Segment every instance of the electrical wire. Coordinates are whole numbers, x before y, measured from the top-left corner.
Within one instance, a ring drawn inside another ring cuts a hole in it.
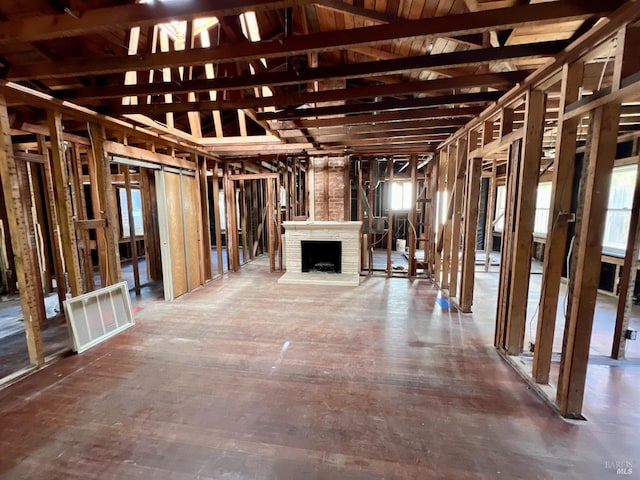
[[[535,345],[535,339],[532,328],[533,321],[537,314],[546,290],[546,281],[544,281],[544,275],[541,287],[541,292],[538,303],[535,310],[533,314],[529,320],[529,326],[528,326],[530,338],[530,344]],[[568,215],[567,213],[559,212],[553,222],[550,234],[552,237],[556,229],[559,220],[562,215]]]

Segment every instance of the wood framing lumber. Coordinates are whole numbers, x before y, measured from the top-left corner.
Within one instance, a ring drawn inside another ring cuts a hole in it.
[[[571,211],[572,189],[570,185],[574,178],[576,141],[579,119],[565,119],[562,113],[566,104],[577,100],[582,83],[584,67],[581,61],[564,67],[561,91],[561,106],[556,143],[556,155],[553,166],[551,201],[544,261],[541,294],[536,334],[532,375],[537,383],[548,384],[550,371],[558,303],[558,298],[563,267],[565,262],[569,213]]]
[[[89,61],[70,61],[33,64],[9,68],[7,78],[13,80],[38,79],[111,73],[203,64],[297,55],[317,51],[342,50],[355,45],[364,45],[420,36],[461,35],[483,32],[486,28],[507,29],[523,25],[547,24],[552,21],[584,20],[597,15],[610,13],[620,2],[602,2],[591,0],[583,0],[579,5],[569,2],[522,5],[500,9],[458,14],[415,20],[400,20],[394,23],[327,32],[321,32],[282,38],[278,42],[266,41],[226,44],[211,48],[193,49],[188,51],[132,56],[125,55],[93,59]]]
[[[610,175],[613,165],[616,151],[620,104],[614,103],[597,108],[591,115],[591,140],[585,159],[581,189],[584,193],[578,208],[577,216],[579,220],[575,246],[575,271],[570,280],[570,294],[569,317],[566,323],[557,392],[557,404],[563,416],[571,418],[581,418],[589,351],[601,264],[601,250],[610,184]]]
[[[9,132],[10,125],[5,98],[0,94],[0,177],[7,212],[9,233],[12,239],[17,280],[20,287],[20,302],[22,309],[25,332],[30,363],[40,367],[44,362],[44,353],[40,329],[41,323],[45,321],[44,304],[40,274],[35,256],[35,238],[30,234],[28,224],[30,217],[19,180],[18,173],[18,166],[13,154],[13,149]]]

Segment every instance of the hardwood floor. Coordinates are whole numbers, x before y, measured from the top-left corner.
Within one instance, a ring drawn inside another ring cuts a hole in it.
[[[69,357],[0,392],[0,479],[29,479],[432,479],[500,478],[511,479],[613,478],[612,462],[633,462],[633,475],[640,473],[637,428],[606,427],[604,422],[567,423],[553,413],[499,357],[492,347],[493,317],[489,310],[466,316],[443,308],[436,302],[438,291],[428,280],[370,277],[357,288],[278,285],[262,259],[171,303],[141,300],[135,327],[84,354]]]

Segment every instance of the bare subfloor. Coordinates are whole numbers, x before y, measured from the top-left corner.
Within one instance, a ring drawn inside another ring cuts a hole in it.
[[[632,478],[639,475],[638,414],[628,408],[639,404],[637,392],[600,386],[605,396],[590,395],[592,404],[608,405],[608,409],[591,408],[594,417],[587,422],[569,423],[556,416],[497,355],[492,345],[493,315],[480,307],[474,315],[462,315],[441,306],[436,288],[428,280],[370,277],[354,288],[280,285],[263,258],[170,304],[145,299],[138,303],[137,326],[81,355],[69,357],[0,392],[0,479],[331,479],[515,479],[614,478],[617,464],[632,463]],[[602,371],[590,369],[590,381],[603,380]]]

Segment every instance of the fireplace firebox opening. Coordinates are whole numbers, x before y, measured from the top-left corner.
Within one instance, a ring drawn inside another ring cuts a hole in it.
[[[301,240],[302,272],[320,272],[341,273],[342,242],[338,241],[309,241]]]

